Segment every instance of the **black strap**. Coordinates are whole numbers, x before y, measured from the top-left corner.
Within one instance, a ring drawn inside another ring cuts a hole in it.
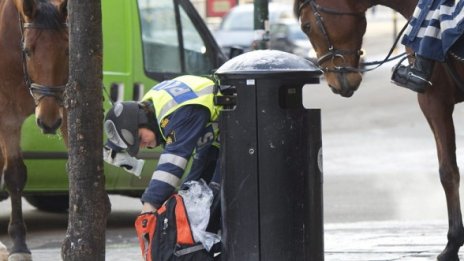
[[[374,65],[378,65],[374,67],[369,69],[365,69],[363,70],[364,72],[371,71],[379,67],[385,63],[399,58],[407,54],[404,52],[400,54],[393,57],[391,57],[400,39],[407,27],[409,23],[409,21],[408,20],[397,36],[395,40],[386,57],[381,61],[376,61],[363,63],[361,64],[365,66]]]
[[[202,244],[198,244],[190,247],[181,249],[174,252],[174,255],[178,257],[181,256],[189,254],[195,252],[205,249],[203,245]]]
[[[464,83],[454,67],[449,64],[449,61],[445,61],[445,67],[448,74],[453,80],[458,87],[459,90],[463,93],[464,93]]]

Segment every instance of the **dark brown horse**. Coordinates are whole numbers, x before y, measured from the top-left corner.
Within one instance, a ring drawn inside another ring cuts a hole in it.
[[[366,23],[365,13],[368,8],[377,5],[387,6],[397,11],[407,19],[411,16],[418,0],[295,0],[294,5],[295,11],[301,20],[301,28],[308,36],[317,54],[319,66],[324,70],[325,78],[332,91],[345,97],[350,97],[358,88],[362,79],[362,75],[358,70],[363,36],[366,29]],[[455,104],[463,101],[464,96],[457,83],[447,72],[443,64],[439,64],[435,67],[432,79],[433,86],[424,93],[418,95],[419,104],[434,134],[436,142],[439,165],[440,179],[446,195],[449,225],[447,246],[438,257],[438,260],[459,260],[458,255],[459,248],[464,244],[464,231],[461,212],[459,190],[460,174],[457,166],[456,157],[455,131],[452,116]],[[450,55],[448,63],[457,70],[460,75],[464,75],[464,64]]]
[[[68,37],[66,1],[53,0],[49,1],[27,0],[0,0],[0,167],[1,187],[5,186],[11,198],[12,209],[8,231],[13,243],[10,253],[9,260],[31,260],[31,255],[25,240],[26,230],[22,215],[21,195],[26,182],[27,172],[21,153],[20,146],[21,127],[25,119],[35,112],[36,122],[45,134],[55,134],[57,129],[62,125],[62,132],[66,141],[66,132],[65,114],[63,110],[63,97],[64,87],[68,79]]]

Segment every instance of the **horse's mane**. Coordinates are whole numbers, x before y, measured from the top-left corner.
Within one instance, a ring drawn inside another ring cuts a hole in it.
[[[38,1],[36,13],[34,20],[35,25],[46,28],[51,29],[57,30],[63,28],[63,24],[65,23],[64,17],[59,11],[53,4],[46,0]]]
[[[293,8],[293,12],[294,12],[296,18],[299,19],[300,15],[300,0],[294,0]]]

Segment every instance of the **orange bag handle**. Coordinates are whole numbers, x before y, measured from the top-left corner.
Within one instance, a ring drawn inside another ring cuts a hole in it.
[[[177,237],[177,241],[179,244],[186,245],[191,245],[195,244],[195,243],[191,229],[186,209],[182,198],[180,195],[176,194],[177,195],[174,195],[176,199],[176,206],[175,211],[176,217]]]
[[[156,223],[157,217],[153,212],[146,213],[140,214],[137,218],[135,222],[135,227],[136,231],[143,257],[145,261],[152,261],[151,245],[156,227]]]

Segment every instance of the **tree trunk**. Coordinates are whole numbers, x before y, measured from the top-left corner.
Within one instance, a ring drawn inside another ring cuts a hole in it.
[[[69,20],[70,75],[66,92],[67,96],[65,105],[68,112],[69,156],[68,164],[69,182],[69,194],[70,198],[68,228],[62,248],[62,258],[66,261],[105,261],[105,231],[110,205],[105,189],[105,179],[103,171],[102,148],[103,139],[102,126],[103,119],[102,90],[102,37],[101,14],[101,2],[97,0],[69,0],[68,6]]]

